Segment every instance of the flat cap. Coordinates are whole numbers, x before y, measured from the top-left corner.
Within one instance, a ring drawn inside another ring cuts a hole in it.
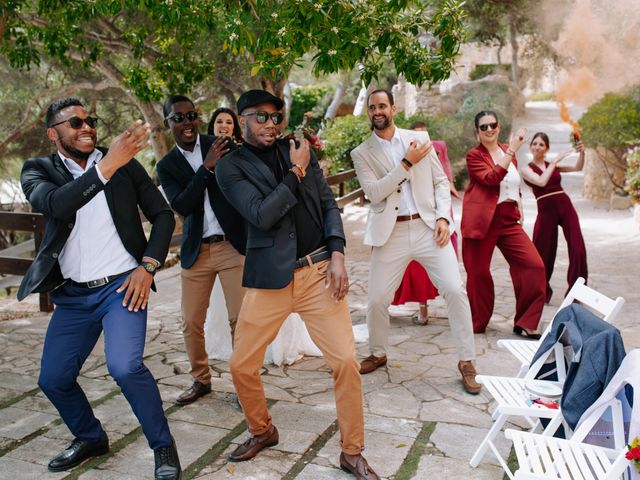
[[[284,105],[283,100],[264,90],[254,89],[243,93],[239,98],[237,102],[237,111],[239,115],[247,108],[258,105],[268,103],[273,104],[279,111]]]

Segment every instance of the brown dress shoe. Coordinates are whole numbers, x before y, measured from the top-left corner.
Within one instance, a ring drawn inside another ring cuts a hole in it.
[[[361,362],[360,367],[360,374],[367,374],[372,372],[378,368],[387,364],[387,356],[378,357],[371,355]]]
[[[350,464],[343,451],[340,456],[340,465],[341,469],[354,475],[357,480],[379,480],[380,477],[371,469],[366,460],[362,455],[358,455],[354,465]]]
[[[478,394],[481,390],[481,384],[478,383],[475,378],[476,376],[476,371],[472,361],[459,361],[458,365],[458,369],[462,376],[462,380],[463,386],[466,392],[472,394]]]
[[[199,398],[211,392],[211,384],[204,384],[196,380],[188,389],[177,397],[176,402],[179,405],[185,405],[189,404],[193,402]]]
[[[252,436],[237,448],[229,455],[228,459],[233,462],[239,462],[249,460],[256,456],[264,448],[277,445],[279,441],[279,434],[277,428],[272,425],[270,429],[262,435],[256,436]]]

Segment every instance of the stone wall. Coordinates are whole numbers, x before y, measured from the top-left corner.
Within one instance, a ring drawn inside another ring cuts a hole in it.
[[[584,177],[583,196],[588,199],[610,201],[612,195],[618,191],[610,179],[610,175],[612,175],[614,182],[620,185],[624,185],[624,170],[612,166],[619,161],[610,152],[599,148],[597,151],[592,149],[587,149],[586,154],[584,172]],[[602,158],[606,159],[603,162]],[[607,166],[605,168],[605,161]]]

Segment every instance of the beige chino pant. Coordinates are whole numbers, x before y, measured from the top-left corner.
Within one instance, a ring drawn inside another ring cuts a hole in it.
[[[341,437],[341,449],[348,454],[359,454],[364,446],[363,392],[356,354],[348,301],[335,302],[331,297],[332,288],[325,289],[325,278],[329,260],[325,260],[296,270],[292,282],[283,289],[248,289],[241,309],[235,334],[235,342],[230,364],[233,381],[251,433],[259,436],[271,428],[272,420],[268,410],[259,371],[263,364],[266,349],[276,336],[282,324],[291,312],[299,313],[305,323],[312,339],[321,351],[327,364],[332,369],[337,413]]]
[[[182,328],[186,351],[191,365],[190,372],[194,379],[205,384],[209,384],[211,380],[208,358],[205,346],[204,327],[212,290],[217,276],[219,275],[228,313],[228,317],[232,340],[245,290],[242,286],[242,281],[244,257],[227,241],[209,244],[203,243],[196,261],[190,268],[181,270],[182,298],[181,304],[182,314]]]
[[[457,348],[459,360],[475,360],[475,346],[469,302],[461,277],[457,257],[450,241],[443,247],[439,247],[433,238],[434,230],[427,226],[421,218],[412,220],[397,222],[388,240],[383,246],[373,247],[370,261],[367,318],[370,352],[377,357],[386,355],[388,345],[389,327],[389,318],[388,309],[394,294],[401,282],[405,269],[411,260],[416,260],[426,269],[430,279],[444,298],[447,305],[450,329]]]

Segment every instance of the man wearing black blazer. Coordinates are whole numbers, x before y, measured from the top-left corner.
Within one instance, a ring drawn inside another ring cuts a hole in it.
[[[235,146],[230,139],[199,134],[199,114],[190,98],[180,95],[173,95],[166,100],[163,107],[166,124],[171,130],[177,145],[157,164],[157,172],[165,193],[173,209],[184,218],[181,249],[181,295],[183,336],[191,367],[190,372],[194,380],[192,385],[176,399],[176,403],[183,405],[190,403],[211,391],[211,376],[205,344],[204,327],[207,310],[215,280],[219,276],[224,293],[232,339],[244,292],[241,284],[246,237],[244,221],[223,195],[215,179],[215,169],[218,159]]]
[[[153,274],[165,259],[175,222],[170,208],[144,169],[132,156],[148,145],[149,125],[138,121],[113,140],[109,150],[96,148],[96,118],[89,116],[79,99],[67,98],[50,104],[46,115],[47,135],[56,146],[56,154],[25,161],[21,176],[22,188],[34,211],[42,213],[47,221],[43,240],[35,260],[23,278],[18,294],[20,300],[33,292],[52,291],[51,298],[55,306],[47,331],[43,350],[39,386],[55,406],[75,438],[69,447],[49,462],[48,469],[56,472],[70,469],[90,457],[106,453],[109,449],[108,438],[76,379],[82,366],[103,331],[107,368],[129,402],[155,455],[155,478],[161,480],[177,479],[181,476],[178,454],[165,417],[157,384],[143,361],[149,291],[153,284]],[[138,206],[153,225],[148,242],[142,227]]]
[[[248,289],[239,315],[230,367],[232,378],[252,436],[230,454],[229,459],[237,462],[251,459],[263,449],[278,444],[279,434],[270,417],[259,373],[267,347],[276,336],[282,324],[290,313],[298,312],[306,324],[311,337],[322,353],[333,374],[337,413],[341,437],[340,466],[362,480],[374,480],[379,478],[368,465],[361,452],[364,447],[364,426],[361,383],[348,304],[345,299],[349,284],[344,262],[345,236],[338,206],[306,139],[296,146],[294,141],[276,140],[283,120],[282,100],[265,91],[251,90],[241,95],[237,105],[245,141],[239,149],[221,158],[216,167],[216,177],[224,194],[249,223],[243,284]]]

